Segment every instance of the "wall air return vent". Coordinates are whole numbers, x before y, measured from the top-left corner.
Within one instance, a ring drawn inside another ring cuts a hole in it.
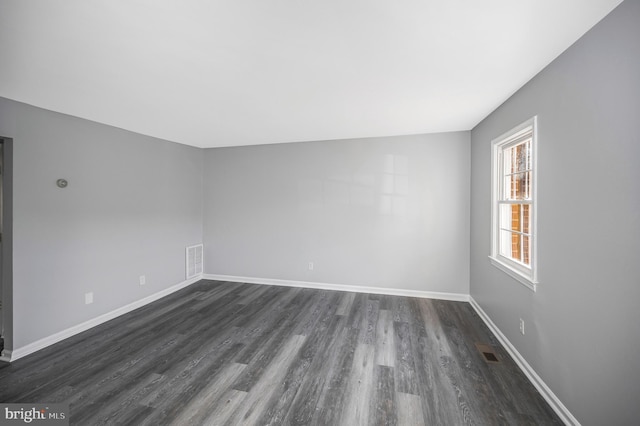
[[[198,245],[190,246],[186,248],[186,279],[190,279],[198,276],[203,274],[203,244]]]

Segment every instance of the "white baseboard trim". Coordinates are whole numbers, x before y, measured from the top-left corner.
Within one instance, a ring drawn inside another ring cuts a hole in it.
[[[12,352],[5,350],[3,354],[9,352],[7,361],[14,361],[49,346],[101,324],[122,315],[153,302],[190,285],[202,279],[202,276],[197,276],[160,291],[119,308],[54,334],[13,350]],[[3,359],[8,355],[4,355],[1,359]]]
[[[444,300],[469,302],[469,294],[437,292],[386,288],[324,283],[314,282],[274,279],[211,274],[204,274],[202,278],[210,280],[245,283],[308,288],[338,291],[389,295],[410,297],[439,299]]]
[[[518,351],[475,300],[469,295],[469,301],[471,305],[481,318],[507,351],[527,377],[540,393],[546,401],[566,425],[576,426],[580,426],[579,422],[570,412],[525,359]]]

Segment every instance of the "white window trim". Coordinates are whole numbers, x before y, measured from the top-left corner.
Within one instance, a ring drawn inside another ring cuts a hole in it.
[[[492,153],[491,157],[492,185],[492,198],[491,251],[489,258],[492,264],[528,288],[535,292],[538,284],[537,269],[538,258],[537,253],[537,152],[537,116],[534,117],[494,139],[491,144]],[[529,268],[499,254],[498,249],[499,228],[498,219],[498,201],[500,186],[501,172],[497,163],[498,153],[507,146],[521,137],[526,132],[528,128],[532,128],[532,144],[531,158],[532,164],[532,176],[531,212],[532,216],[531,231],[531,264]]]

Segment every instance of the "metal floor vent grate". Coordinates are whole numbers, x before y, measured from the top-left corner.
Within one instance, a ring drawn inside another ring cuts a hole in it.
[[[476,343],[475,345],[479,351],[482,355],[485,361],[489,363],[500,363],[500,361],[497,356],[493,347],[489,345],[481,343]]]

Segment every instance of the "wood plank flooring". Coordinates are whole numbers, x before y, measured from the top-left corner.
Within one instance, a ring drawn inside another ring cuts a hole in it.
[[[69,402],[72,425],[514,425],[563,424],[502,348],[468,303],[309,289],[216,282],[203,280],[174,294],[31,355],[0,369],[0,402]],[[494,347],[500,363],[486,363],[474,343],[486,343]]]

